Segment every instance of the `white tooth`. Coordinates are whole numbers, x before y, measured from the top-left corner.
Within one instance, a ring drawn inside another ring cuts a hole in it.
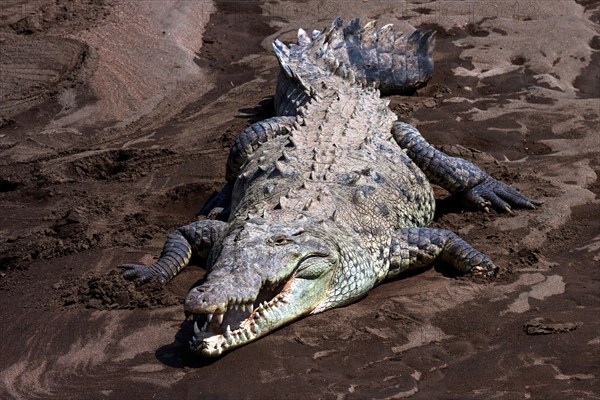
[[[217,316],[216,316],[218,324],[222,324],[223,320],[223,318],[224,314],[217,314]]]
[[[254,305],[251,303],[250,302],[247,306],[248,311],[251,313],[252,313],[254,309]]]
[[[240,308],[242,312],[245,312],[246,308],[246,305],[245,304],[241,304],[240,307]]]
[[[231,334],[231,330],[230,325],[227,325],[224,335],[225,337],[229,337]]]
[[[194,334],[197,335],[201,332],[198,326],[197,321],[195,321],[193,326]]]
[[[234,310],[238,310],[238,304],[234,304],[233,307]]]
[[[256,334],[259,332],[258,326],[254,323],[252,324],[251,324],[250,328],[253,333]]]
[[[211,322],[213,318],[213,314],[212,313],[208,313],[210,314],[207,314],[207,321],[210,323]]]

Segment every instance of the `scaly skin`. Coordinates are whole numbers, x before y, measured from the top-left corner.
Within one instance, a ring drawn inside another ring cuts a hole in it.
[[[154,278],[167,282],[187,264],[192,253],[208,251],[208,272],[204,282],[190,291],[185,302],[185,310],[195,317],[191,350],[205,356],[216,356],[247,343],[301,317],[354,302],[385,279],[441,259],[462,272],[492,276],[498,271],[490,259],[453,233],[442,229],[425,228],[433,218],[435,202],[429,180],[442,186],[476,206],[508,210],[512,207],[533,208],[535,203],[503,183],[498,182],[466,160],[450,157],[430,146],[414,127],[399,122],[374,85],[389,93],[405,93],[424,85],[432,74],[432,34],[416,32],[404,39],[388,25],[378,30],[372,22],[362,28],[355,19],[344,28],[339,18],[323,33],[316,31],[310,37],[300,29],[297,43],[287,47],[277,40],[273,45],[281,67],[274,104],[279,116],[248,127],[233,145],[228,162],[226,188],[208,206],[219,210],[226,221],[202,220],[181,228],[170,236],[158,262],[148,266],[126,264],[125,277],[142,282]]]

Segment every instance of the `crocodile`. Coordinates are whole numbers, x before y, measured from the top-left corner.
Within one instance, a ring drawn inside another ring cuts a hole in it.
[[[542,203],[493,178],[467,160],[447,155],[429,144],[415,127],[399,121],[383,94],[407,94],[425,85],[433,74],[434,33],[417,30],[407,36],[388,25],[379,28],[375,20],[362,26],[357,18],[345,25],[339,17],[321,31],[298,31],[298,42],[287,45],[276,39],[272,45],[280,67],[274,99],[276,116],[250,125],[234,140],[227,163],[225,187],[209,206],[220,218],[204,218],[179,228],[169,235],[159,259],[151,265],[123,264],[125,278],[141,283],[154,279],[166,284],[195,256],[206,257],[207,273],[202,283],[190,290],[183,305],[187,316],[194,320],[190,351],[209,358],[246,344],[300,318],[355,302],[384,280],[439,262],[460,272],[492,277],[499,271],[490,258],[449,230],[427,227],[434,217],[435,200],[431,184],[439,185],[471,206],[508,212],[513,208],[533,209]]]

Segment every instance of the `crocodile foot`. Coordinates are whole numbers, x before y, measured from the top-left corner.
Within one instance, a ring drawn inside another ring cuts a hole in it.
[[[156,273],[153,269],[146,265],[136,264],[122,264],[118,266],[118,267],[124,270],[123,275],[124,279],[135,281],[136,284],[140,285],[148,282],[155,279],[161,283],[166,283],[166,281],[161,275]]]
[[[496,209],[508,212],[512,212],[512,207],[520,208],[533,209],[544,202],[530,199],[512,187],[489,176],[487,176],[482,182],[476,185],[464,193],[463,197],[463,201],[470,205],[489,212],[489,207],[492,206]]]
[[[472,276],[484,278],[492,278],[496,277],[499,271],[499,267],[493,264],[490,259],[486,257],[487,259],[479,265],[472,268],[469,272]]]

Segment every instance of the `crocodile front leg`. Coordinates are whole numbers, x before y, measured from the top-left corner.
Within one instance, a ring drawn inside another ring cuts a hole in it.
[[[493,276],[497,273],[498,269],[487,256],[476,249],[454,233],[448,230],[433,228],[415,227],[417,228],[406,228],[396,231],[391,243],[390,255],[391,259],[390,266],[387,277],[392,278],[403,272],[428,266],[436,260],[442,261],[452,266],[460,272],[465,273],[471,273],[488,276]]]
[[[436,149],[424,139],[417,129],[410,125],[402,122],[395,122],[392,131],[392,135],[401,148],[405,149],[408,155],[425,174],[430,181],[441,186],[453,194],[461,194],[465,202],[487,211],[489,206],[493,206],[510,213],[512,207],[532,209],[543,203],[528,198],[515,189],[506,184],[496,180],[467,160],[450,156]]]
[[[159,259],[151,265],[129,264],[123,264],[118,267],[125,269],[123,275],[126,279],[134,280],[139,284],[144,283],[154,278],[164,284],[168,282],[186,266],[187,266],[193,253],[205,255],[224,231],[228,224],[224,222],[213,220],[201,220],[179,228],[174,232],[169,235],[164,245]]]

